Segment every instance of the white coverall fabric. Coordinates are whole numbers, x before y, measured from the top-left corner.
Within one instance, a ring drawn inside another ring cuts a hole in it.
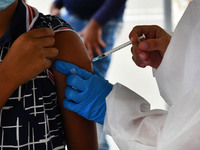
[[[148,102],[134,92],[119,84],[115,84],[112,91],[106,99],[107,106],[107,110],[104,125],[104,131],[113,137],[120,150],[200,150],[200,0],[193,0],[189,5],[179,23],[178,24],[161,64],[154,74],[159,87],[160,93],[166,102],[171,106],[168,112],[163,110],[151,110]]]

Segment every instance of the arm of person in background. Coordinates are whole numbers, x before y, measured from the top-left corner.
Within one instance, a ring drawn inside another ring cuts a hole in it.
[[[101,53],[101,47],[106,47],[106,45],[104,41],[102,39],[102,29],[105,23],[111,19],[125,4],[126,0],[117,0],[119,1],[113,0],[106,0],[104,3],[96,12],[92,17],[89,22],[87,26],[81,31],[80,30],[80,35],[84,37],[84,43],[86,46],[90,55],[91,59],[94,57],[94,54],[100,55]]]
[[[165,30],[158,26],[154,25],[151,25],[147,26],[137,26],[133,28],[129,35],[129,37],[133,44],[133,46],[131,49],[133,55],[132,58],[135,63],[140,67],[145,67],[149,65],[150,66],[156,69],[158,68],[161,62],[165,52],[171,39],[171,37]],[[143,34],[145,34],[146,38],[146,40],[144,40],[139,43],[138,42],[137,38]]]
[[[36,75],[40,73],[45,69],[46,69],[50,67],[52,63],[51,59],[57,56],[58,52],[58,50],[57,49],[53,47],[54,43],[54,36],[55,34],[53,30],[48,28],[40,28],[23,34],[18,38],[15,41],[10,48],[8,53],[0,64],[0,94],[0,109],[2,108],[8,99],[11,95],[19,86],[35,77]],[[37,49],[37,51],[34,50]]]
[[[57,92],[61,107],[65,129],[65,134],[67,142],[68,149],[70,150],[72,149],[81,150],[85,149],[90,150],[97,150],[98,148],[96,130],[96,126],[94,122],[86,120],[86,119],[73,112],[68,110],[63,107],[63,100],[65,99],[66,77],[65,75],[61,73],[54,69],[54,75],[56,80]],[[56,33],[55,38],[56,39],[55,43],[55,47],[59,50],[59,54],[56,60],[61,60],[68,61],[77,65],[80,67],[92,72],[92,67],[91,62],[87,53],[87,51],[79,36],[75,32],[71,31],[66,31],[68,32],[60,32]]]
[[[51,6],[50,11],[51,15],[61,16],[60,15],[60,9],[61,9],[63,5],[62,0],[54,0],[54,1]]]

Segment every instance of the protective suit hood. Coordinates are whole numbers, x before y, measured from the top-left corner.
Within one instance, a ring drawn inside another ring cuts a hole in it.
[[[168,47],[161,64],[155,73],[155,76],[159,87],[160,93],[168,104],[171,105],[175,102],[183,98],[195,85],[199,84],[200,78],[200,0],[193,0],[189,5],[180,21],[179,22]]]
[[[169,149],[178,150],[195,150],[200,149],[200,83],[200,0],[193,0],[189,5],[186,10],[183,16],[179,22],[176,28],[170,43],[161,64],[155,73],[155,76],[159,87],[160,93],[164,99],[171,107],[165,121],[164,126],[158,140],[157,150],[165,150]]]

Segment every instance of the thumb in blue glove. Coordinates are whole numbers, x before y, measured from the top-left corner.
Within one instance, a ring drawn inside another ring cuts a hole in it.
[[[112,89],[113,85],[111,84],[101,76],[99,72],[94,68],[94,74],[92,74],[86,70],[82,69],[75,65],[67,62],[61,61],[56,61],[54,64],[55,69],[68,76],[66,80],[66,84],[68,85],[65,90],[65,94],[66,98],[63,102],[64,107],[70,110],[75,112],[89,120],[91,120],[99,123],[102,124],[104,123],[105,114],[106,110],[106,104],[105,99]]]

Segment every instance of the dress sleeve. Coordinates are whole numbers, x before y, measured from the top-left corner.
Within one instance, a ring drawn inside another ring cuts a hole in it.
[[[51,28],[56,32],[69,31],[73,31],[72,27],[65,21],[61,19],[57,16],[50,16],[49,14],[49,22],[52,24],[49,25],[50,27]]]
[[[122,85],[118,83],[114,85],[112,92],[111,92],[106,99],[107,109],[104,125],[104,131],[113,137],[114,140],[121,150],[133,150],[131,149],[140,150],[155,150],[157,145],[157,141],[159,134],[161,131],[165,120],[167,115],[167,112],[163,110],[150,110],[150,104],[143,98],[134,92]]]

